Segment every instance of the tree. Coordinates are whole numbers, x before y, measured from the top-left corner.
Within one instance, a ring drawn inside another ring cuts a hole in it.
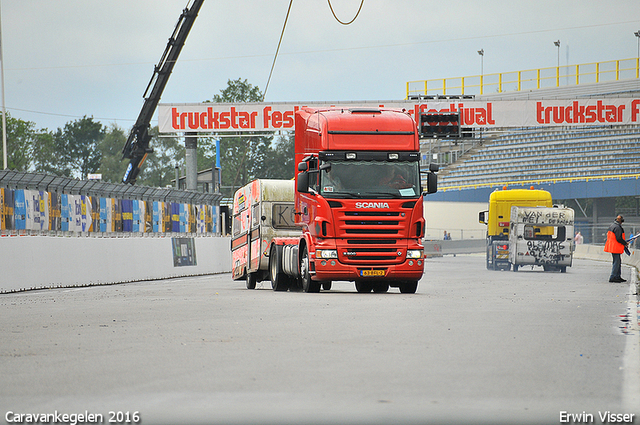
[[[27,171],[30,167],[32,163],[32,157],[35,140],[38,138],[39,132],[35,130],[35,123],[14,118],[7,113],[6,119],[7,141],[7,168],[18,171]],[[0,146],[0,152],[2,152],[2,146]],[[2,132],[0,128],[0,138]]]
[[[57,135],[63,139],[61,141],[65,148],[64,152],[71,170],[75,173],[79,173],[82,179],[86,179],[89,173],[95,173],[100,166],[101,157],[101,153],[98,147],[105,135],[105,129],[101,123],[93,121],[93,117],[84,116],[83,118],[66,124],[63,131],[58,131]]]
[[[36,135],[36,139],[33,148],[33,164],[35,171],[64,176],[71,176],[71,171],[63,162],[61,150],[62,149],[60,141],[61,137],[56,137],[56,134],[43,130]]]
[[[185,148],[177,138],[169,137],[159,137],[159,131],[157,126],[150,129],[149,133],[152,137],[149,145],[155,151],[147,157],[141,172],[137,180],[138,184],[142,185],[158,187],[163,187],[171,185],[171,181],[175,176],[175,166],[184,166]]]
[[[43,131],[36,135],[37,142],[33,150],[34,166],[36,171],[49,173],[64,176],[78,176],[85,179],[89,173],[95,173],[100,166],[102,155],[98,146],[104,137],[105,129],[101,123],[93,121],[93,117],[85,117],[65,124],[64,129],[58,128],[53,134]]]
[[[237,132],[237,137],[222,137],[220,143],[222,176],[221,180],[222,186],[221,191],[227,197],[232,197],[236,189],[246,184],[253,179],[266,177],[262,170],[267,161],[273,137],[252,137],[252,133],[242,132]],[[236,80],[228,80],[226,88],[218,95],[214,95],[212,101],[218,103],[262,102],[263,95],[259,88],[240,78]],[[209,164],[213,163],[215,152],[213,145],[214,138],[200,139],[199,144],[200,148],[211,153],[211,157],[203,154],[202,161]]]
[[[243,80],[239,78],[236,80],[228,80],[226,89],[222,90],[220,94],[214,96],[212,101],[216,103],[232,103],[255,102],[259,102],[263,100],[263,95],[259,88],[248,83],[247,79]]]
[[[124,175],[127,165],[122,159],[122,148],[126,142],[127,136],[122,128],[119,127],[115,124],[113,124],[106,130],[105,137],[99,142],[98,147],[101,157],[100,165],[97,172],[102,174],[102,180],[107,182],[116,183],[120,183]]]

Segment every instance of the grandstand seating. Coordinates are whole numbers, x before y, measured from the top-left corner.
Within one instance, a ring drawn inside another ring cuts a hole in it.
[[[638,174],[640,161],[640,125],[627,125],[595,127],[570,127],[505,129],[497,135],[487,138],[479,148],[462,156],[458,161],[448,166],[440,173],[439,186],[443,188],[455,186],[495,183],[518,182],[530,182],[545,179],[588,178],[586,177]]]

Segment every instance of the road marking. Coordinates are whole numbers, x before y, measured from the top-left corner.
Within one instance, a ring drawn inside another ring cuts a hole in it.
[[[629,333],[625,336],[626,340],[623,362],[623,378],[622,407],[627,411],[631,413],[639,413],[640,403],[640,309],[637,281],[637,270],[633,267],[631,275],[627,308],[628,308],[628,329]]]

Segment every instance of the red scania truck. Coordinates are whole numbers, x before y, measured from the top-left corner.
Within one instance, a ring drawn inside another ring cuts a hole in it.
[[[415,293],[424,269],[424,251],[421,241],[424,234],[423,195],[437,191],[436,165],[426,172],[426,189],[424,193],[421,185],[419,137],[415,120],[405,111],[370,109],[316,109],[302,108],[295,114],[295,161],[297,168],[295,179],[295,224],[303,231],[299,237],[274,237],[269,247],[269,274],[274,290],[300,290],[314,292],[331,287],[331,281],[354,281],[358,292],[386,292],[391,287],[398,287],[402,293]]]

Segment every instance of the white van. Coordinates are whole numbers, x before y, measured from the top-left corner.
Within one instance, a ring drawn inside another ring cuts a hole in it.
[[[574,209],[559,206],[549,207],[522,207],[512,206],[511,211],[509,238],[510,245],[509,250],[509,261],[513,266],[513,271],[517,271],[520,266],[530,265],[543,267],[545,271],[560,270],[563,274],[572,264],[572,256],[574,249]]]

